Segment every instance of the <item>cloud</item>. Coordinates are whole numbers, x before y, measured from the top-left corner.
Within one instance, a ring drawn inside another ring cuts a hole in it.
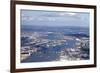
[[[77,15],[77,13],[68,13],[68,15],[73,16]]]
[[[76,16],[77,14],[78,13],[70,12],[59,12],[61,13],[56,13],[60,16],[69,16],[67,15],[72,16]]]
[[[31,21],[35,20],[35,18],[31,16],[23,16],[22,19],[24,21]]]
[[[21,20],[22,20],[26,21],[28,18],[24,16],[22,16]]]

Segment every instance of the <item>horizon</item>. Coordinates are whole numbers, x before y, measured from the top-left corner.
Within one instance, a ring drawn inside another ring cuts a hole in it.
[[[41,27],[56,27],[54,28],[59,27],[60,28],[61,27],[65,27],[63,28],[69,27],[67,28],[71,27],[75,27],[84,28],[90,28],[86,26],[53,26],[41,25],[21,25],[23,27],[24,26],[28,26]]]

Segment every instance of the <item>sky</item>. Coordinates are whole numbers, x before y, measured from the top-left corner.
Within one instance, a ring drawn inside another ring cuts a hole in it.
[[[45,26],[76,26],[85,27],[89,27],[90,14],[87,12],[75,12],[61,11],[50,11],[36,10],[21,10],[21,25],[30,25]]]

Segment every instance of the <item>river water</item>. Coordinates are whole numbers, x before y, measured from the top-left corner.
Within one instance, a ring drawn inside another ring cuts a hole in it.
[[[76,38],[71,39],[67,40],[64,44],[52,47],[47,48],[45,47],[42,48],[41,46],[42,49],[41,50],[36,52],[32,54],[26,59],[21,62],[39,62],[52,61],[56,61],[60,60],[61,52],[62,51],[66,48],[74,48],[75,47],[75,43],[79,43],[79,41],[76,41]]]

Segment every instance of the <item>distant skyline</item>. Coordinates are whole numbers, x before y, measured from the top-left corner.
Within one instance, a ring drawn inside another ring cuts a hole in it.
[[[90,21],[89,22],[90,18],[90,14],[87,12],[75,12],[61,11],[46,11],[40,10],[42,11],[38,10],[21,10],[21,25],[30,25],[45,26],[74,26],[85,27],[89,27]]]

